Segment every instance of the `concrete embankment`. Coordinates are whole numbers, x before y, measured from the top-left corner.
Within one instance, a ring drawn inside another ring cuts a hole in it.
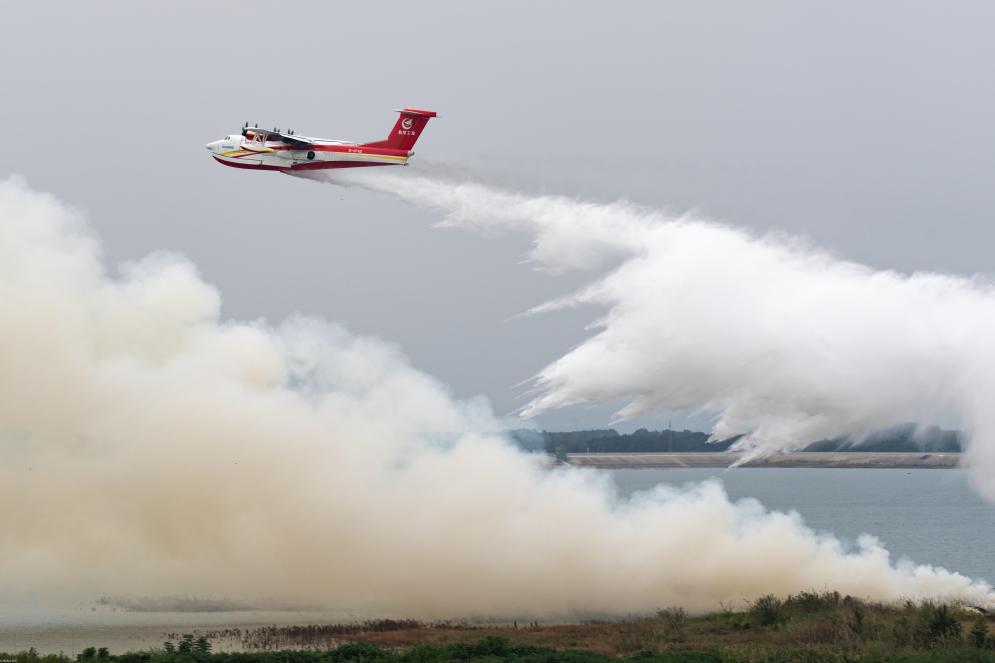
[[[960,453],[876,453],[854,452],[788,452],[755,459],[743,463],[742,467],[809,468],[907,468],[946,469],[960,467]],[[609,469],[672,468],[723,468],[730,467],[742,458],[742,454],[720,452],[716,453],[613,453],[568,454],[569,465]]]

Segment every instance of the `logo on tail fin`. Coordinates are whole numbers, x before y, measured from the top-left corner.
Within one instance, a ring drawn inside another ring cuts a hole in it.
[[[436,112],[418,109],[406,108],[398,111],[401,115],[391,129],[386,140],[363,144],[370,147],[381,147],[396,150],[410,151],[417,139],[429,120],[437,116]]]

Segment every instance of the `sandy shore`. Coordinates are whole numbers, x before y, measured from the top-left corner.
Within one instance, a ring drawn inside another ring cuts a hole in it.
[[[743,467],[820,468],[914,468],[947,469],[960,467],[960,453],[876,453],[854,452],[790,452],[777,454],[743,463]],[[606,469],[673,468],[724,468],[730,466],[741,459],[742,454],[718,452],[714,453],[613,453],[570,454],[567,461],[571,465]]]

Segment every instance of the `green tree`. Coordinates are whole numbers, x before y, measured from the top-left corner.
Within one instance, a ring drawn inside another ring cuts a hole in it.
[[[165,652],[170,653],[170,654],[175,652],[176,648],[173,642],[169,641],[165,641],[163,644],[163,648]]]
[[[97,652],[96,648],[92,647],[88,647],[83,649],[81,653],[77,655],[77,660],[82,661],[94,659],[96,658]]]

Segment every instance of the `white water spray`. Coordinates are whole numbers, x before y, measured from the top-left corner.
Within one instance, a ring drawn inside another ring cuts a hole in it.
[[[713,431],[717,439],[746,434],[736,447],[759,454],[799,448],[815,440],[873,431],[908,422],[930,425],[953,413],[963,421],[969,435],[966,457],[974,483],[988,498],[995,499],[995,419],[989,404],[995,397],[995,291],[988,280],[931,273],[904,274],[877,270],[833,257],[789,236],[759,236],[692,216],[675,216],[622,203],[599,204],[557,196],[531,196],[483,184],[442,166],[387,173],[339,173],[321,176],[337,184],[358,185],[443,212],[443,225],[525,232],[535,238],[531,259],[543,269],[586,269],[621,262],[579,292],[537,307],[536,311],[586,304],[604,305],[609,311],[596,325],[600,331],[538,373],[539,395],[523,410],[526,415],[577,403],[627,402],[618,414],[623,418],[657,410],[702,410],[718,415]]]

